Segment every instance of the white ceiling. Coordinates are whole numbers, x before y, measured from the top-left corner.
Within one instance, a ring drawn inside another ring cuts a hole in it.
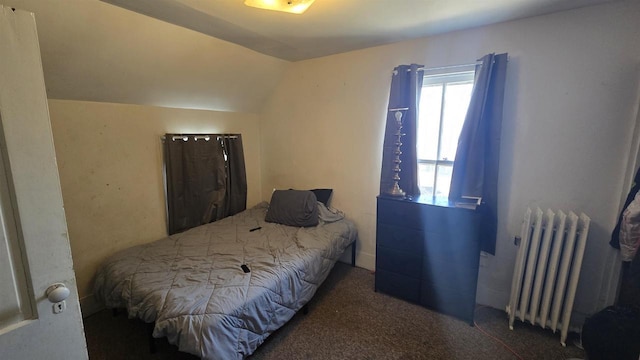
[[[224,40],[241,45],[250,49],[285,60],[297,61],[446,32],[566,10],[614,0],[317,0],[304,14],[300,15],[264,10],[243,6],[244,0],[101,0],[115,5]]]

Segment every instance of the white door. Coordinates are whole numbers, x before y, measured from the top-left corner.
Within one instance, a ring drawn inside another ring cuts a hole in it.
[[[33,14],[0,5],[0,256],[0,356],[3,360],[60,359],[80,360],[88,358],[74,275],[52,135],[36,28]],[[65,301],[52,304],[46,296],[46,289],[54,283],[63,283],[70,291]]]

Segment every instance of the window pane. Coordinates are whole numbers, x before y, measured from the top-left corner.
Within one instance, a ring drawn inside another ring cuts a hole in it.
[[[437,151],[439,132],[443,87],[440,83],[439,85],[425,86],[422,88],[419,112],[419,117],[417,127],[418,132],[417,139],[417,153],[418,159],[437,160]]]
[[[429,196],[433,196],[434,185],[435,169],[435,164],[418,163],[418,184],[420,189],[421,195]]]
[[[441,138],[440,160],[445,160],[454,161],[457,148],[457,144],[460,132],[463,125],[470,100],[473,84],[472,82],[466,82],[464,83],[451,83],[446,85],[444,95],[444,103],[443,126]]]
[[[436,181],[436,192],[435,196],[440,197],[448,197],[449,193],[450,185],[451,181],[452,167],[451,165],[438,165],[438,171]]]

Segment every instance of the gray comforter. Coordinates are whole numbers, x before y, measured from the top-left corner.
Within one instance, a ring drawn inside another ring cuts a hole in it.
[[[194,354],[205,359],[226,359],[243,358],[249,355],[273,332],[289,320],[314,294],[344,250],[356,239],[356,227],[348,220],[328,217],[317,226],[310,228],[298,228],[264,222],[268,203],[262,203],[237,215],[147,244],[127,249],[114,255],[101,267],[96,276],[94,294],[109,308],[126,308],[130,317],[155,323],[153,337],[166,337],[182,351]],[[251,271],[246,273],[240,268],[245,263]],[[258,226],[260,230],[248,231]]]

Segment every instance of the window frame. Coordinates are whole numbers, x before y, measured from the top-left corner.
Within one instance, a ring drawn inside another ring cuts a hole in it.
[[[436,158],[432,159],[420,158],[418,152],[417,162],[418,168],[421,164],[434,166],[433,187],[432,197],[436,197],[438,180],[438,171],[440,166],[447,166],[452,167],[456,159],[441,159],[441,150],[445,110],[445,103],[447,86],[451,84],[458,84],[471,82],[472,86],[475,86],[475,65],[465,65],[463,66],[458,66],[429,69],[425,69],[423,76],[423,82],[421,92],[425,87],[442,84],[442,88],[440,110],[438,126],[438,138],[436,150]],[[418,114],[417,129],[420,127],[420,117]],[[418,173],[418,181],[420,179]]]

